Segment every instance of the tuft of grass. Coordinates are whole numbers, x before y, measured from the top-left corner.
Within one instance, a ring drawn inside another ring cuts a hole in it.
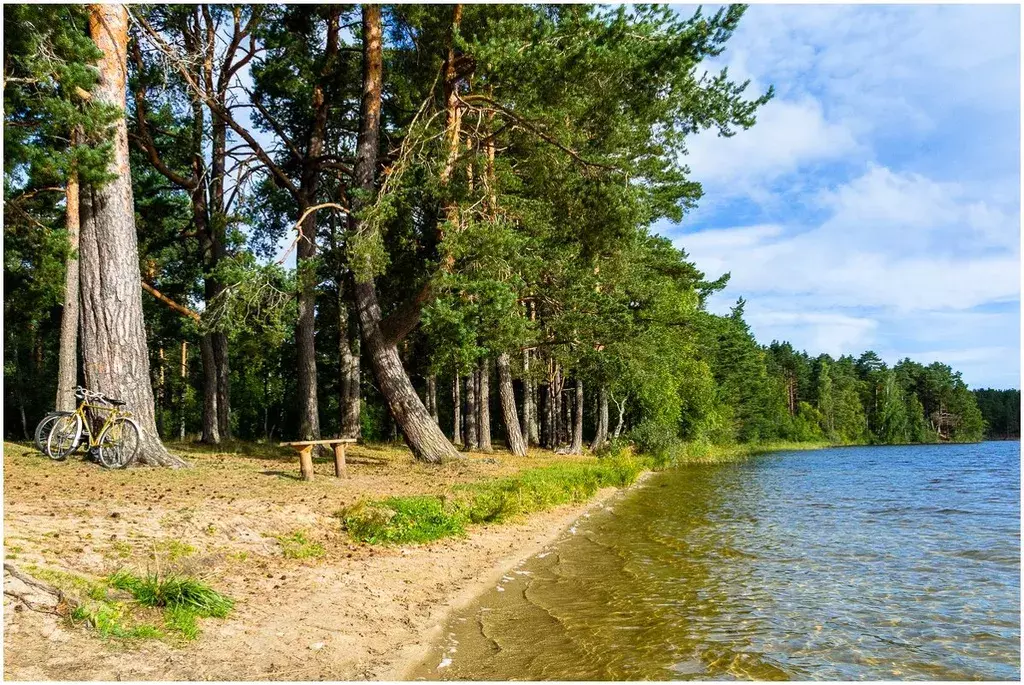
[[[361,502],[338,513],[344,527],[355,539],[370,543],[423,543],[445,537],[462,536],[468,524],[498,522],[565,504],[585,502],[603,487],[624,487],[634,482],[639,475],[651,466],[647,460],[626,455],[589,462],[567,462],[526,470],[505,478],[457,486],[450,497],[430,496],[394,497],[377,501]]]
[[[323,557],[326,553],[325,549],[322,544],[308,539],[304,531],[299,530],[287,535],[280,535],[274,536],[282,546],[283,557],[293,559],[318,559]]]
[[[71,620],[85,622],[94,628],[101,637],[127,640],[156,639],[163,637],[163,633],[154,626],[144,623],[132,625],[123,605],[105,602],[99,602],[95,604],[80,605],[71,613]]]
[[[204,583],[196,579],[182,576],[170,576],[160,577],[151,573],[143,578],[123,570],[115,573],[108,578],[108,584],[112,587],[129,592],[139,604],[150,607],[186,610],[200,617],[210,617],[225,618],[233,607],[233,600],[219,593]]]
[[[187,641],[194,640],[200,633],[197,620],[197,614],[187,608],[179,606],[172,606],[165,609],[164,614],[165,627],[171,631],[180,634],[183,639]]]

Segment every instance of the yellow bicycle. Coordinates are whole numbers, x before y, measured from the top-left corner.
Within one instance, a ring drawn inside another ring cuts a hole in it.
[[[59,417],[49,432],[46,444],[46,453],[54,460],[64,460],[76,449],[84,437],[88,438],[87,446],[90,452],[95,454],[102,465],[108,468],[124,468],[136,457],[141,441],[141,432],[131,413],[122,409],[126,402],[107,397],[103,393],[77,387],[74,394],[81,400],[75,412]],[[105,417],[98,429],[94,429],[94,424],[99,423],[101,415]],[[91,411],[96,418],[91,421],[87,411]]]

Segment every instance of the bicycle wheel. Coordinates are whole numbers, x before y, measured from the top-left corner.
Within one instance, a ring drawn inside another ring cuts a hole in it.
[[[62,416],[66,416],[71,414],[71,412],[56,411],[52,411],[45,416],[37,425],[35,432],[35,445],[40,452],[46,453],[47,449],[47,442],[49,435],[54,423]]]
[[[83,428],[80,416],[76,414],[66,414],[58,416],[52,427],[47,438],[45,453],[53,460],[63,461],[78,447]]]
[[[107,428],[100,437],[97,452],[101,464],[108,468],[124,468],[134,460],[141,443],[141,433],[136,423],[131,418],[116,418]]]

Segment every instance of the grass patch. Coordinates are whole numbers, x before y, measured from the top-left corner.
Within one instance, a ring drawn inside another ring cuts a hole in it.
[[[161,555],[165,559],[173,562],[192,555],[196,553],[197,549],[193,546],[175,539],[166,539],[155,543],[153,556]]]
[[[132,624],[132,620],[124,605],[108,602],[98,602],[79,605],[73,610],[71,620],[85,622],[95,629],[102,638],[115,638],[125,640],[158,639],[164,636],[159,629],[148,623]]]
[[[422,543],[445,537],[462,536],[468,524],[498,522],[565,504],[577,504],[587,500],[603,487],[623,487],[634,482],[639,475],[651,466],[647,460],[627,455],[590,462],[566,462],[525,470],[513,476],[455,487],[450,496],[429,496],[395,497],[375,501],[361,502],[338,513],[345,528],[353,538],[369,543]]]
[[[233,607],[233,601],[202,582],[193,578],[177,576],[160,577],[154,574],[141,577],[122,570],[109,577],[107,582],[110,586],[130,593],[138,603],[144,606],[158,608],[168,608],[188,611],[200,617],[225,618]]]
[[[282,553],[285,558],[294,559],[318,559],[323,557],[326,553],[325,549],[322,544],[308,539],[304,531],[299,530],[287,535],[280,535],[274,536],[278,541],[282,548]]]

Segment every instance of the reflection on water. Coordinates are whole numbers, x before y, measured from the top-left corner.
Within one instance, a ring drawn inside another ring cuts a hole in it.
[[[1020,471],[1019,442],[975,445],[853,448],[775,454],[739,464],[683,468],[661,473],[614,505],[580,522],[563,540],[504,577],[501,584],[451,620],[446,637],[413,677],[455,679],[987,679],[1020,679]]]

